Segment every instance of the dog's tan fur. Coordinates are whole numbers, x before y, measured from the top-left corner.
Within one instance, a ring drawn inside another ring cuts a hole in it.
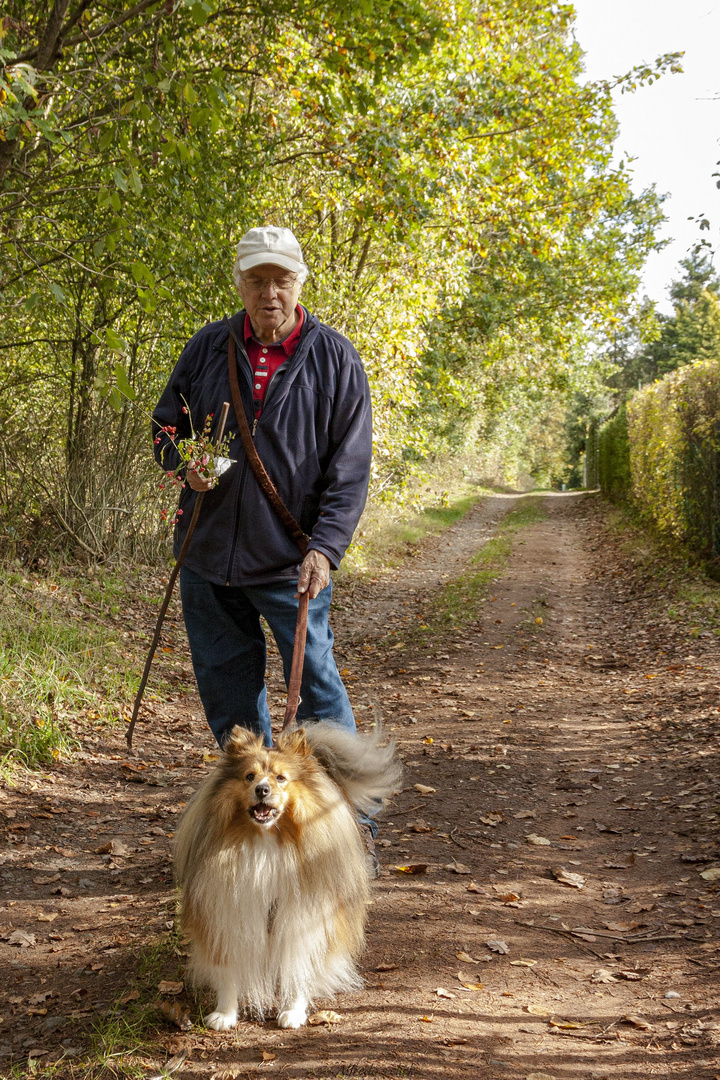
[[[279,1026],[296,1027],[304,1023],[312,1000],[361,986],[354,962],[363,949],[368,887],[365,853],[353,808],[367,809],[396,787],[400,773],[393,746],[379,746],[377,738],[361,738],[329,723],[317,723],[282,734],[273,750],[264,747],[260,738],[239,727],[234,728],[217,769],[204,783],[184,813],[175,840],[175,873],[182,890],[181,927],[191,937],[191,972],[195,982],[212,986],[218,995],[217,1007],[206,1019],[206,1025],[222,1031],[236,1024],[238,1007],[259,1018],[276,1011]]]

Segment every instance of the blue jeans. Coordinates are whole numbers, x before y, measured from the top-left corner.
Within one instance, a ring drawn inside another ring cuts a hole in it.
[[[183,611],[198,688],[209,726],[221,748],[233,726],[239,725],[262,735],[266,746],[272,745],[271,724],[265,681],[266,643],[259,616],[265,618],[271,629],[282,659],[286,685],[289,678],[298,605],[294,596],[297,582],[278,582],[266,585],[239,587],[214,585],[183,566],[181,570],[181,591]],[[327,618],[333,586],[329,585],[309,605],[307,640],[297,721],[330,719],[355,732],[355,722],[348,695],[339,675],[332,651],[333,637]]]

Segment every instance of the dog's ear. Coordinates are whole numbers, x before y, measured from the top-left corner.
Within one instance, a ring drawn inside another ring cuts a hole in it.
[[[237,724],[231,731],[224,745],[224,750],[227,755],[231,756],[239,756],[250,751],[261,751],[263,747],[262,737]]]
[[[278,750],[289,753],[294,753],[303,756],[310,756],[311,750],[306,738],[305,730],[302,727],[280,735],[277,740],[277,746]]]

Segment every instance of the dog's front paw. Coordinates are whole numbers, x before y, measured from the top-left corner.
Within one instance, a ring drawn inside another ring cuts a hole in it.
[[[301,1027],[306,1023],[307,1017],[307,1011],[305,1007],[295,1007],[280,1012],[277,1017],[277,1023],[279,1028],[291,1028],[296,1029]]]
[[[235,1011],[226,1013],[217,1011],[213,1011],[207,1015],[204,1019],[205,1026],[216,1031],[225,1031],[235,1027],[237,1024],[237,1012]]]

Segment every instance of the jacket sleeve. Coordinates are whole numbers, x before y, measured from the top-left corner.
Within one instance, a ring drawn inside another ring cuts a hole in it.
[[[309,548],[319,551],[327,556],[333,569],[337,569],[349,545],[365,505],[368,490],[372,450],[372,414],[370,392],[366,374],[358,358],[342,366],[336,393],[329,434],[332,453],[324,474],[324,490],[320,498],[318,519],[312,531]]]
[[[192,426],[186,403],[190,401],[191,385],[188,368],[188,356],[190,345],[181,355],[161,396],[152,416],[152,434],[154,445],[154,455],[160,467],[167,471],[175,471],[181,462],[173,441],[177,441],[190,437]],[[170,428],[172,436],[165,428]]]

